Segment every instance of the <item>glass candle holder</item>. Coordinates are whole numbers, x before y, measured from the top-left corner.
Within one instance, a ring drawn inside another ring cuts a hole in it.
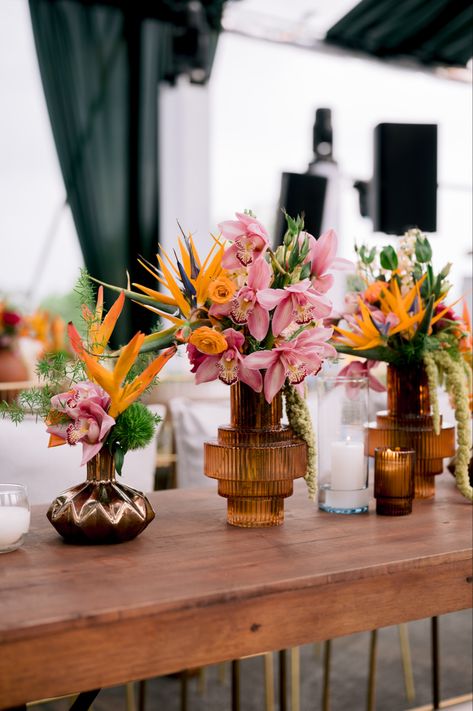
[[[366,377],[335,376],[323,375],[317,377],[317,418],[318,440],[317,450],[319,483],[319,508],[332,513],[355,514],[367,512],[369,503],[368,480],[368,458],[366,452],[366,440],[368,416],[368,382]]]
[[[396,447],[397,448],[382,447],[375,448],[374,495],[376,499],[376,513],[381,515],[394,516],[409,515],[412,511],[412,501],[414,497],[414,475],[415,451],[411,449]]]
[[[4,553],[12,551],[18,548],[23,543],[24,537],[29,530],[30,522],[30,507],[26,489],[22,484],[0,484],[0,553]]]

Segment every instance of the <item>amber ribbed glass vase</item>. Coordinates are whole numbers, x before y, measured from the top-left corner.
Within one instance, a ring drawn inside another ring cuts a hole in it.
[[[435,475],[443,473],[443,458],[453,456],[455,449],[455,427],[441,422],[440,434],[436,435],[434,431],[427,376],[423,364],[399,369],[389,363],[387,373],[388,411],[377,412],[376,423],[369,424],[369,455],[374,457],[374,449],[380,447],[399,447],[415,450],[416,455],[414,471],[415,491],[415,498],[432,498],[435,493]]]
[[[268,527],[282,524],[284,519],[284,498],[293,494],[293,480],[305,475],[307,467],[307,445],[295,436],[290,427],[281,424],[282,410],[282,401],[280,392],[269,405],[262,394],[255,393],[249,386],[239,382],[231,386],[231,425],[219,427],[217,440],[204,443],[204,471],[207,476],[218,480],[218,493],[227,499],[227,522],[235,526],[246,527]]]
[[[114,458],[105,445],[87,464],[87,481],[65,491],[54,500],[47,513],[48,519],[61,536],[67,541],[75,543],[95,543],[103,544],[124,542],[132,539],[141,533],[154,518],[155,514],[146,496],[134,489],[116,481]]]

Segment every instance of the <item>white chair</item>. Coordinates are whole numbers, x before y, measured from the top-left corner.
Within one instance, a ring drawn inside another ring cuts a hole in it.
[[[44,423],[32,416],[26,416],[24,421],[17,425],[6,419],[0,419],[0,483],[17,483],[26,485],[31,505],[49,503],[64,490],[87,479],[85,467],[81,467],[82,447],[66,445],[49,449],[47,445],[49,436],[46,432]],[[125,458],[122,478],[124,483],[145,492],[150,491],[154,488],[154,477],[156,457],[157,439],[161,423],[152,441],[143,449],[128,452]],[[148,405],[149,409],[163,418],[167,409],[162,405]]]

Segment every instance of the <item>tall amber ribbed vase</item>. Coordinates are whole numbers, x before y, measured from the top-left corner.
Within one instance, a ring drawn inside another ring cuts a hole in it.
[[[108,544],[128,541],[139,535],[154,518],[155,514],[146,496],[140,492],[115,480],[115,467],[114,458],[105,445],[87,464],[87,481],[73,487],[60,494],[52,503],[47,513],[48,519],[61,536],[69,542],[78,543]]]
[[[434,431],[427,375],[423,363],[400,369],[389,363],[387,371],[388,410],[377,413],[376,422],[369,425],[368,443],[370,456],[374,456],[374,448],[379,447],[401,447],[415,450],[416,455],[415,466],[415,498],[432,498],[435,493],[435,475],[443,473],[443,458],[453,456],[455,449],[455,429],[453,425],[445,424],[440,420],[441,427],[438,436]]]
[[[218,480],[218,493],[227,499],[227,520],[229,524],[241,527],[266,527],[280,525],[284,520],[284,499],[293,494],[293,480],[305,475],[307,467],[307,448],[305,443],[296,437],[289,426],[281,424],[282,412],[282,400],[280,392],[269,405],[262,394],[255,393],[249,386],[239,382],[231,386],[231,425],[219,427],[217,440],[204,443],[204,471],[207,476]]]

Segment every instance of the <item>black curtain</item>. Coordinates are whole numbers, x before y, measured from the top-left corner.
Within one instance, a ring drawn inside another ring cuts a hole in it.
[[[185,3],[179,1],[174,17],[169,3],[147,3],[145,15],[136,8],[137,2],[100,2],[69,0],[29,0],[32,23],[41,76],[58,156],[72,213],[87,269],[92,276],[109,283],[125,285],[127,269],[132,279],[155,286],[135,263],[138,253],[154,262],[159,237],[158,170],[158,98],[159,82],[164,79],[171,82],[195,60],[206,69],[199,74],[201,84],[208,78],[215,47],[223,0],[202,4],[200,14],[190,16]],[[137,329],[148,331],[154,318],[146,309],[128,303],[116,329],[114,346],[124,343]],[[208,28],[207,19],[213,25],[204,42],[200,41],[203,25]],[[151,11],[160,7],[165,11],[164,22]]]

